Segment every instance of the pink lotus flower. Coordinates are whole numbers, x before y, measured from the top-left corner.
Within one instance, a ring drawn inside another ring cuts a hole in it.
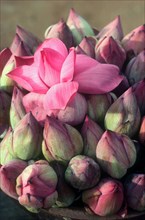
[[[119,69],[115,65],[105,64],[101,64],[95,60],[85,55],[80,54],[76,54],[74,48],[72,48],[68,51],[66,47],[62,41],[58,39],[54,38],[52,39],[47,39],[39,46],[34,55],[32,64],[20,66],[11,71],[8,75],[10,77],[18,83],[22,87],[30,92],[27,96],[27,102],[24,101],[24,105],[26,109],[30,106],[29,111],[31,110],[33,115],[39,120],[45,118],[45,113],[50,115],[50,111],[65,109],[71,97],[75,95],[77,92],[91,94],[100,94],[108,92],[112,90],[117,87],[123,78],[119,74]],[[37,116],[37,112],[39,112],[42,110],[44,117],[41,117],[39,113],[40,118]],[[30,64],[32,60],[32,57],[30,57]],[[39,105],[41,107],[39,110]],[[36,112],[36,107],[38,111]]]

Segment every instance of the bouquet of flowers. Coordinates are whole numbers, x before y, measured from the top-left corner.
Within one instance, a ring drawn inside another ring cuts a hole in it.
[[[128,208],[141,212],[145,211],[145,25],[138,26],[124,37],[119,15],[112,21],[99,31],[91,26],[84,18],[71,9],[66,22],[62,19],[57,23],[49,27],[45,32],[45,39],[41,41],[31,33],[18,26],[11,46],[1,51],[0,56],[0,130],[0,182],[1,190],[9,196],[15,199],[28,210],[36,213],[43,209],[48,209],[52,207],[70,207],[78,200],[86,209],[96,215],[105,216],[123,212],[123,216],[127,214]]]

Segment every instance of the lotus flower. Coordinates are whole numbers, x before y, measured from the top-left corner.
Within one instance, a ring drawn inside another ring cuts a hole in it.
[[[13,160],[17,158],[17,157],[13,155],[9,152],[9,148],[11,147],[13,143],[12,142],[12,130],[13,129],[9,128],[5,135],[3,139],[0,143],[0,164],[3,165],[4,165]]]
[[[86,117],[82,126],[81,133],[83,138],[84,144],[84,152],[83,150],[84,155],[86,155],[94,159],[95,161],[96,157],[96,149],[98,142],[100,139],[103,133],[103,131],[101,127],[87,116]]]
[[[11,97],[4,91],[0,90],[0,138],[3,138],[9,126],[9,114],[11,101]]]
[[[19,198],[16,192],[16,180],[17,178],[22,172],[26,167],[27,166],[27,162],[20,160],[16,159],[12,161],[11,161],[4,165],[0,168],[0,186],[1,190],[9,196],[15,199]]]
[[[68,49],[73,46],[73,37],[71,32],[65,21],[62,19],[56,24],[52,25],[46,29],[45,33],[45,37],[46,39],[51,38],[57,38],[61,40],[66,46]]]
[[[16,182],[16,191],[18,195],[18,199],[19,203],[32,212],[38,212],[40,208],[48,208],[55,204],[58,195],[56,190],[57,180],[57,176],[53,168],[49,165],[47,161],[43,160],[39,160],[41,161],[36,161],[35,163],[30,165],[25,168],[21,174],[17,177]]]
[[[101,63],[107,63],[116,65],[121,69],[124,63],[126,58],[126,54],[125,51],[120,44],[120,42],[116,41],[112,36],[108,36],[108,37],[101,38],[96,45],[95,50],[95,56],[96,60],[100,62]]]
[[[124,186],[125,184],[125,190],[127,201],[128,206],[133,209],[139,211],[145,211],[145,174],[132,174],[128,176],[127,176],[126,180]]]
[[[115,39],[120,41],[123,37],[123,32],[121,23],[120,16],[117,16],[116,18],[104,27],[102,29],[98,34],[96,37],[98,38],[96,39],[101,39],[101,38],[113,36],[112,37]]]
[[[128,136],[114,132],[110,131],[105,131],[98,143],[97,146],[96,150],[96,154],[97,160],[103,170],[107,173],[112,177],[117,178],[122,178],[126,173],[128,168],[132,167],[134,164],[136,160],[136,151],[135,146],[133,142]]]
[[[135,95],[138,105],[138,106],[140,110],[140,112],[142,116],[145,115],[145,104],[144,106],[145,100],[145,79],[137,83],[132,86],[134,95]]]
[[[18,123],[24,116],[26,113],[24,107],[22,103],[22,100],[24,95],[21,91],[21,90],[16,87],[14,87],[13,92],[11,103],[10,112],[10,119],[11,127],[14,129]]]
[[[140,112],[139,107],[138,107],[135,95],[134,96],[133,90],[134,89],[130,88],[125,92],[111,105],[106,114],[104,122],[105,124],[106,129],[114,131],[128,135],[130,137],[132,137],[138,132],[140,124],[140,117],[141,119]]]
[[[71,31],[74,39],[75,44],[78,45],[82,40],[85,36],[94,36],[95,34],[93,30],[89,24],[84,18],[77,14],[73,8],[70,11],[67,21],[67,24]]]
[[[87,112],[87,104],[86,100],[84,96],[78,93],[76,95],[71,98],[66,107],[64,110],[60,110],[57,114],[57,116],[58,120],[63,121],[61,122],[67,123],[74,126],[79,124],[83,122],[84,119]]]
[[[142,119],[140,128],[139,133],[139,139],[142,144],[145,145],[145,115]]]
[[[132,85],[144,79],[145,77],[145,50],[144,50],[138,54],[139,55],[131,59],[126,68],[125,74],[127,77],[130,84]]]
[[[65,181],[65,174],[66,166],[65,166],[62,164],[57,162],[53,164],[53,167],[58,177],[58,181],[57,186],[56,188],[58,193],[58,197],[56,203],[55,203],[57,207],[67,207],[69,206],[75,201],[76,197],[76,193],[74,189]]]
[[[65,178],[68,183],[75,188],[81,190],[87,189],[95,186],[98,182],[100,178],[100,168],[98,164],[91,158],[87,156],[81,155],[77,155],[70,160],[66,170],[65,173]]]
[[[118,181],[110,178],[104,178],[106,179],[102,179],[97,186],[91,189],[84,191],[82,195],[82,199],[84,203],[88,205],[91,210],[96,214],[102,216],[112,215],[118,212],[120,209],[123,203],[124,196],[122,183]]]
[[[65,109],[71,97],[78,92],[83,93],[96,94],[100,94],[108,92],[118,86],[121,81],[122,81],[123,77],[118,74],[119,70],[116,66],[107,64],[101,64],[95,60],[87,56],[80,54],[76,54],[73,48],[68,52],[66,47],[63,42],[58,39],[53,38],[45,40],[41,46],[37,50],[34,55],[34,62],[30,65],[24,65],[16,68],[7,75],[14,80],[21,86],[31,92],[27,96],[27,102],[29,99],[29,107],[31,106],[34,100],[32,111],[33,116],[36,108],[38,111],[38,106],[41,106],[41,111],[43,106],[43,112],[49,115],[51,110],[56,110]],[[25,101],[24,104],[25,107]]]
[[[116,96],[112,93],[104,93],[106,94],[89,95],[86,96],[87,103],[88,107],[88,116],[99,124],[102,125],[104,123],[104,119],[107,111],[108,109],[114,101],[116,98]]]
[[[65,164],[73,157],[76,155],[81,153],[83,149],[83,142],[82,138],[80,134],[75,128],[70,125],[63,123],[56,119],[52,117],[47,116],[44,127],[43,134],[44,139],[42,145],[42,151],[45,157],[49,162],[53,161],[57,161],[61,162]]]
[[[145,49],[145,25],[142,25],[138,27],[133,30],[125,36],[122,40],[122,44],[127,54],[128,53],[131,51],[136,55],[140,53],[141,51]]]
[[[27,113],[19,122],[12,133],[13,137],[12,144],[9,148],[9,151],[13,156],[23,160],[27,160],[38,157],[41,151],[42,137],[42,129],[36,120],[31,113]]]

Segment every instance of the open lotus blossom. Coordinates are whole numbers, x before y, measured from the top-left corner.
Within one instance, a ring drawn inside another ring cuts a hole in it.
[[[19,66],[10,72],[8,75],[10,77],[18,83],[22,87],[30,92],[26,95],[28,100],[23,102],[26,109],[29,109],[29,111],[36,112],[36,116],[38,121],[37,113],[39,116],[39,112],[43,111],[43,114],[45,118],[44,112],[50,116],[50,111],[64,109],[72,96],[74,96],[77,92],[89,94],[100,94],[108,92],[114,89],[119,85],[123,78],[119,73],[119,70],[117,66],[108,64],[101,64],[97,61],[85,55],[76,53],[74,48],[70,48],[69,53],[66,47],[62,41],[56,38],[51,38],[44,41],[38,48],[35,53],[33,58],[33,62],[29,65],[25,65]],[[30,57],[30,58],[32,62],[32,57]],[[21,64],[23,63],[21,58]],[[40,115],[41,120],[43,119]],[[34,99],[34,104],[32,104]]]

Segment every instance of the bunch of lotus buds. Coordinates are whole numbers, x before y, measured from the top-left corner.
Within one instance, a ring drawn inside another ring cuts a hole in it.
[[[10,47],[2,50],[0,54],[0,159],[0,186],[2,191],[16,200],[29,211],[38,213],[41,209],[48,209],[52,207],[71,207],[81,203],[85,209],[95,215],[105,216],[117,214],[126,216],[129,209],[141,212],[145,211],[145,25],[139,26],[124,36],[119,15],[112,21],[99,31],[94,28],[71,8],[67,21],[61,20],[48,28],[45,32],[45,39],[40,40],[31,33],[17,25],[15,37]]]

